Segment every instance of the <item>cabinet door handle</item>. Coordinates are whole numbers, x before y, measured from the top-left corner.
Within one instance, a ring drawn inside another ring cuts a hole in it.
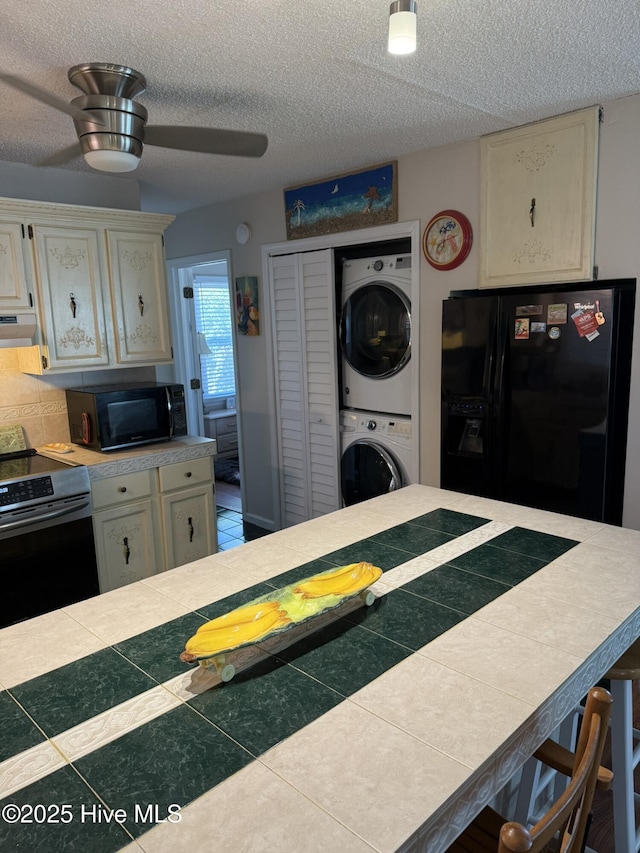
[[[141,317],[142,315],[143,317],[144,309],[144,303],[143,298],[141,293],[139,293],[138,296],[138,305]]]
[[[192,473],[191,471],[187,471],[185,474],[185,475],[187,478],[191,478],[192,477]]]
[[[127,565],[129,564],[130,554],[130,549],[128,543],[128,537],[124,537],[123,539],[125,563]]]
[[[532,228],[533,226],[534,228],[534,222],[535,210],[536,202],[535,198],[532,198],[529,213]]]
[[[192,521],[192,517],[188,517],[189,535],[189,541],[191,542],[193,541],[194,531],[194,527]]]
[[[77,306],[73,292],[71,293],[70,294],[70,303],[69,303],[72,315],[72,316],[75,320],[76,316]]]
[[[118,491],[121,493],[125,493],[127,492],[127,488],[126,486],[122,486],[118,488]]]

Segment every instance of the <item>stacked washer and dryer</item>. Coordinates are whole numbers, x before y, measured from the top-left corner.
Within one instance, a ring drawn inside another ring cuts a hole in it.
[[[412,344],[412,270],[410,253],[343,261],[340,326],[342,407],[340,412],[342,501],[348,506],[386,493],[411,483],[414,449],[411,420],[413,383],[411,354]]]

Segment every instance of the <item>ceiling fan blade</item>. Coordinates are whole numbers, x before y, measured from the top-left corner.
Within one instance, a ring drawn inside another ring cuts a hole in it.
[[[260,157],[265,153],[268,143],[267,137],[263,134],[240,131],[198,127],[164,126],[147,125],[144,131],[144,140],[145,144],[168,148],[213,154],[250,157]]]
[[[41,166],[54,166],[63,165],[82,154],[80,145],[77,141],[75,144],[66,147],[60,150],[41,161],[36,165]]]
[[[0,72],[0,80],[10,86],[45,104],[65,113],[75,118],[87,119],[87,111],[84,111],[65,100],[27,81],[20,77]],[[98,123],[103,124],[102,120],[98,117],[92,115],[92,119]]]

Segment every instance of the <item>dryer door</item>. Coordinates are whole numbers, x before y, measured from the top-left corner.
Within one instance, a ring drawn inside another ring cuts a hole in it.
[[[342,456],[341,471],[342,499],[346,507],[390,492],[402,487],[405,483],[401,469],[397,461],[389,451],[378,443],[366,440],[355,442],[346,448]]]
[[[364,376],[382,379],[398,373],[409,360],[411,352],[411,302],[400,289],[387,282],[378,281],[366,284],[354,291],[344,303],[341,318],[341,343],[343,356],[355,371]]]

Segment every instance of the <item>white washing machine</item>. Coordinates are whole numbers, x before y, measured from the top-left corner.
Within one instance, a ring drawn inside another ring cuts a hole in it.
[[[376,412],[358,412],[344,409],[340,414],[341,456],[341,492],[343,505],[347,506],[388,493],[409,484],[412,465],[413,443],[411,418],[386,415]]]
[[[342,407],[374,412],[409,415],[412,411],[412,372],[411,349],[412,336],[411,293],[412,281],[411,254],[346,260],[343,266],[340,327],[342,398]]]

